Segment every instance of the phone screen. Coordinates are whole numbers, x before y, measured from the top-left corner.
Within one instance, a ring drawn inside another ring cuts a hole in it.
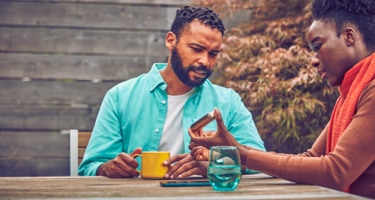
[[[163,180],[165,181],[160,181],[160,186],[165,187],[185,187],[202,186],[211,186],[211,185],[208,180]]]

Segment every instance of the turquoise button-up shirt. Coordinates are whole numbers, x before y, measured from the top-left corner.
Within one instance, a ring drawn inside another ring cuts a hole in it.
[[[157,151],[161,138],[167,113],[168,103],[166,90],[167,86],[162,77],[159,71],[167,66],[165,63],[157,63],[152,66],[151,70],[147,73],[120,83],[109,90],[106,94],[103,100],[94,126],[93,131],[82,162],[79,168],[79,175],[96,175],[97,168],[103,163],[114,158],[121,152],[130,153],[139,146],[145,151]],[[257,131],[251,114],[242,102],[240,97],[234,90],[215,85],[208,80],[194,90],[195,92],[186,102],[183,109],[183,121],[184,149],[185,153],[191,152],[188,148],[190,141],[188,129],[192,123],[204,115],[211,111],[216,107],[221,111],[225,125],[234,136],[239,143],[261,150],[265,150],[264,145]],[[216,130],[216,123],[210,123],[203,129],[212,131]]]

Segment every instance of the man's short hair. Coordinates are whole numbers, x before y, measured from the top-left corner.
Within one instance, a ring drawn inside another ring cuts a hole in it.
[[[171,27],[170,31],[174,33],[175,34],[177,38],[179,38],[181,33],[186,26],[196,19],[201,22],[205,25],[210,27],[213,29],[217,29],[222,33],[220,34],[224,35],[225,29],[224,25],[219,15],[212,10],[208,8],[195,7],[189,6],[183,6],[176,11],[176,15]]]

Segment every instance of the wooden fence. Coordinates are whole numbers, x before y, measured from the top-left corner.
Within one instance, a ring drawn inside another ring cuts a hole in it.
[[[106,91],[115,84],[148,71],[154,62],[165,62],[167,58],[167,51],[164,44],[164,37],[169,28],[178,6],[195,3],[191,0],[0,0],[0,176],[50,176],[69,175],[69,137],[66,133],[71,129],[78,129],[82,131],[91,131],[102,99]],[[245,18],[239,17],[237,21],[226,21],[227,24],[241,23]]]
[[[0,176],[30,176],[69,175],[69,138],[65,130],[74,129],[91,131],[103,96],[108,89],[117,83],[148,71],[153,62],[165,62],[167,55],[167,51],[164,45],[164,38],[177,8],[185,4],[190,4],[191,0],[116,0],[101,0],[40,0],[36,1],[16,0],[6,1],[0,0],[0,161]]]

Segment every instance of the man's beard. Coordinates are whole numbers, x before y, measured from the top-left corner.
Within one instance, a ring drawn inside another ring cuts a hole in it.
[[[182,64],[182,60],[178,52],[177,48],[172,49],[171,62],[172,68],[175,73],[181,82],[182,82],[186,85],[192,87],[196,87],[202,85],[207,78],[212,74],[212,70],[211,70],[206,66],[200,65],[202,66],[189,66],[185,68],[184,68]],[[189,78],[189,72],[192,71],[196,71],[204,71],[206,76],[204,77],[206,78],[197,78],[193,80]]]

